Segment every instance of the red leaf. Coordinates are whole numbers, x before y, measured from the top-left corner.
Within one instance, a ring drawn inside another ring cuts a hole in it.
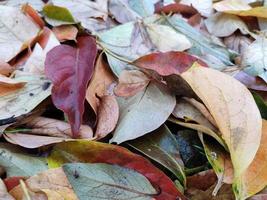
[[[20,184],[20,180],[25,180],[26,178],[27,177],[17,176],[15,177],[9,177],[3,180],[6,186],[8,191],[12,190],[13,188]]]
[[[47,55],[45,63],[45,71],[47,76],[53,83],[52,94],[52,98],[53,102],[58,109],[60,109],[66,113],[72,129],[73,137],[78,137],[80,126],[82,121],[82,117],[84,112],[84,105],[86,90],[87,85],[93,74],[94,64],[97,52],[96,42],[92,37],[86,36],[82,36],[77,39],[77,46],[76,48],[66,45],[60,45],[52,49]]]
[[[151,183],[155,189],[159,191],[159,194],[152,197],[156,200],[177,200],[175,199],[185,200],[186,199],[178,190],[170,178],[157,168],[149,161],[141,156],[137,155],[122,147],[114,145],[91,141],[74,141],[61,143],[54,146],[52,151],[48,159],[49,167],[59,167],[66,163],[76,162],[89,163],[101,163],[114,164],[128,168],[132,169],[144,175]]]
[[[194,15],[198,13],[198,11],[194,8],[191,6],[185,5],[178,3],[173,3],[162,7],[160,6],[156,6],[155,14],[156,13],[160,13],[162,12],[167,14],[172,13],[180,13],[184,15]]]
[[[139,58],[133,62],[133,64],[141,68],[153,70],[157,72],[159,74],[163,76],[166,76],[174,74],[180,74],[186,71],[192,66],[194,62],[198,62],[201,65],[207,67],[207,64],[198,58],[189,54],[184,52],[180,52],[170,51],[171,52],[161,53],[153,53]]]

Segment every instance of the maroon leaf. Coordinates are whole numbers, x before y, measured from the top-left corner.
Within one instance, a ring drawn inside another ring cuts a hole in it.
[[[187,53],[183,52],[169,51],[171,52],[161,53],[154,53],[141,57],[133,62],[133,64],[141,68],[148,69],[156,71],[159,75],[166,76],[168,76],[174,74],[180,74],[186,71],[192,66],[194,62],[198,62],[201,65],[207,67],[207,64],[198,58]]]
[[[77,39],[77,47],[73,47],[68,45],[60,45],[52,49],[47,55],[45,63],[45,71],[48,78],[52,80],[53,84],[52,93],[52,98],[53,102],[58,109],[60,109],[66,113],[71,126],[72,133],[75,138],[79,136],[79,131],[84,111],[84,105],[86,90],[87,85],[92,76],[94,65],[95,60],[97,52],[96,42],[92,37],[86,36],[82,36]]]
[[[178,3],[174,3],[164,6],[156,5],[155,9],[155,13],[160,13],[162,12],[167,14],[172,13],[181,13],[183,15],[188,16],[197,14],[199,12],[196,9],[191,6],[185,5]]]

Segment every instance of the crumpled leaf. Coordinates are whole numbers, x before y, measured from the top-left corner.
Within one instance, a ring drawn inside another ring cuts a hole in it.
[[[245,199],[259,192],[266,187],[267,183],[267,175],[266,171],[267,161],[267,144],[266,146],[267,140],[267,121],[263,119],[262,124],[262,137],[260,146],[253,161],[244,173],[238,178],[234,180],[233,186],[233,190],[237,199]]]
[[[113,133],[113,138],[109,141],[119,143],[129,140],[134,139],[154,130],[164,123],[172,112],[176,103],[175,97],[169,93],[166,87],[151,82],[146,89],[132,97],[126,98],[118,98],[118,102],[120,110],[120,115],[118,123],[116,128]]]
[[[117,124],[119,117],[119,106],[117,102],[116,97],[112,95],[105,95],[100,98],[100,103],[99,108],[97,114],[97,125],[95,135],[96,138],[99,139],[104,137],[114,130]]]
[[[0,121],[2,125],[7,124],[14,122],[14,119],[18,117],[28,113],[31,111],[39,104],[51,94],[51,82],[43,76],[28,74],[24,72],[16,71],[14,81],[23,82],[27,82],[23,88],[12,93],[1,97],[0,100],[0,108],[1,114]]]
[[[198,58],[194,56],[184,52],[172,51],[168,52],[162,53],[161,52],[157,53],[152,53],[139,58],[133,62],[133,64],[141,68],[148,69],[156,71],[159,75],[166,76],[174,74],[180,74],[185,71],[187,70],[196,62],[204,66],[206,66],[206,64]]]
[[[82,118],[84,111],[84,104],[86,92],[86,87],[93,73],[94,65],[95,60],[97,51],[96,46],[95,40],[88,36],[82,36],[77,39],[77,47],[72,47],[64,44],[56,47],[51,50],[47,55],[45,63],[45,69],[46,75],[53,81],[52,96],[53,102],[56,107],[62,110],[67,114],[69,122],[70,122],[73,135],[73,137],[78,137],[80,126],[82,122]]]
[[[246,34],[249,32],[248,29],[247,25],[237,16],[228,14],[220,13],[216,13],[205,20],[205,24],[209,32],[210,33],[218,37],[226,37],[232,34],[237,30],[239,30],[242,32],[240,33]]]
[[[158,169],[152,165],[149,161],[142,157],[133,153],[122,147],[117,146],[103,143],[90,141],[80,140],[81,141],[69,142],[61,143],[54,146],[52,152],[48,158],[49,167],[59,167],[65,163],[79,162],[92,163],[102,163],[113,164],[132,169],[140,173],[146,177],[154,187],[159,188],[162,192],[157,196],[153,196],[157,200],[162,200],[180,198],[183,200],[185,200],[185,198],[176,188],[172,181],[163,173]]]
[[[4,167],[6,171],[7,177],[20,176],[30,176],[45,170],[47,169],[47,164],[44,158],[39,157],[26,153],[22,148],[16,147],[16,146],[4,143],[0,143],[0,165]]]
[[[26,15],[18,8],[0,5],[0,44],[1,42],[0,49],[0,60],[7,62],[17,55],[21,51],[26,48],[30,43],[37,35],[40,29],[39,26],[32,21],[31,18]],[[27,27],[27,29],[24,28]]]
[[[108,199],[128,199],[149,200],[158,195],[158,191],[151,185],[147,178],[133,170],[128,168],[124,168],[120,166],[114,165],[110,165],[102,163],[94,164],[75,163],[73,164],[67,164],[62,166],[63,170],[73,189],[80,200],[84,200],[93,199],[97,200]]]
[[[261,136],[261,118],[260,113],[251,94],[246,87],[232,77],[215,70],[209,68],[197,67],[193,67],[193,68],[185,72],[181,75],[189,84],[193,90],[203,102],[208,109],[215,120],[221,134],[229,149],[234,168],[235,177],[239,177],[248,167],[254,158],[259,147]]]
[[[182,160],[181,159],[178,146],[179,146],[175,138],[165,124],[158,129],[146,135],[135,140],[131,141],[126,144],[128,144],[135,149],[140,152],[157,162],[172,172],[178,179],[183,186],[187,185],[186,184],[186,178],[184,173],[183,168],[184,165]]]
[[[147,75],[140,71],[136,70],[125,70],[124,72],[123,70],[119,77],[119,82],[117,86],[115,87],[114,92],[117,96],[124,97],[129,97],[134,95],[143,90],[149,83],[150,79]]]
[[[267,82],[267,72],[266,68],[267,68],[266,62],[267,64],[266,56],[265,56],[267,52],[267,39],[264,37],[258,37],[253,43],[247,47],[242,55],[241,64],[241,66],[245,68],[244,71],[249,74],[253,76],[259,76]]]
[[[55,169],[50,169],[46,171],[44,171],[25,180],[25,184],[30,193],[32,193],[41,199],[46,199],[57,200],[61,199],[68,200],[78,200],[78,199],[71,186],[62,168],[57,168]],[[10,192],[10,194],[17,199],[23,199],[24,193],[22,188],[21,185],[14,187]]]
[[[187,37],[182,34],[178,33],[170,27],[169,26],[154,24],[147,24],[146,27],[146,31],[147,31],[152,43],[155,45],[160,52],[177,51],[183,51],[188,49],[192,46],[190,41],[187,38]]]

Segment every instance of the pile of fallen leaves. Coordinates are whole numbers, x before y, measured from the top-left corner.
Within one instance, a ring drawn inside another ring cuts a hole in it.
[[[47,1],[34,0],[1,0],[0,5],[0,126],[1,130],[0,153],[0,200],[116,200],[130,199],[139,200],[210,200],[242,200],[246,199],[261,200],[267,199],[267,141],[267,31],[267,1],[253,0],[183,0],[179,1],[167,0],[54,0]]]

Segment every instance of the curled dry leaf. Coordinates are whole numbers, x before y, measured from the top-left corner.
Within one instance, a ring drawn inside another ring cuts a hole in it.
[[[9,76],[15,69],[15,68],[11,66],[7,63],[3,61],[2,62],[0,58],[0,75],[7,76]]]
[[[267,174],[266,170],[267,164],[267,121],[263,119],[262,125],[263,123],[262,130],[262,137],[260,146],[255,157],[253,161],[247,169],[240,177],[235,180],[234,181],[233,186],[233,190],[237,199],[239,200],[248,198],[255,194],[259,192],[266,187],[267,183]]]
[[[26,185],[28,190],[32,192],[41,197],[43,197],[40,199],[47,199],[48,197],[52,197],[51,200],[61,199],[70,200],[78,200],[78,199],[73,190],[62,168],[58,168],[54,169],[50,169],[46,171],[42,172],[27,179],[25,182]],[[16,199],[23,199],[23,197],[24,193],[22,188],[21,185],[14,187],[10,192],[10,194]]]
[[[183,4],[192,6],[196,9],[197,9],[198,12],[201,13],[202,16],[208,17],[212,14],[213,10],[212,5],[212,0],[181,0],[180,3]]]
[[[155,11],[155,12],[161,14],[159,13],[163,13],[162,12],[167,14],[172,13],[181,13],[182,15],[186,15],[188,16],[197,14],[199,12],[193,7],[189,5],[191,4],[187,5],[180,3],[173,3],[162,7],[158,7]]]
[[[261,125],[262,123],[260,113],[251,94],[247,88],[235,79],[218,71],[209,68],[197,67],[193,67],[193,68],[185,72],[181,75],[189,84],[193,90],[203,102],[210,112],[216,122],[223,139],[226,143],[229,149],[235,172],[235,177],[239,177],[247,168],[254,158],[260,144],[261,136]]]
[[[45,65],[45,71],[48,78],[52,80],[53,84],[52,93],[52,99],[55,106],[63,111],[67,114],[69,122],[70,122],[73,135],[73,137],[79,137],[79,132],[80,126],[82,122],[82,118],[84,111],[84,104],[86,92],[86,88],[89,81],[93,73],[94,68],[94,64],[97,52],[96,44],[95,40],[91,37],[87,36],[82,36],[77,39],[77,47],[72,47],[64,44],[56,47],[49,51],[46,58]]]
[[[198,58],[194,56],[184,52],[172,51],[164,53],[152,53],[139,58],[133,62],[133,64],[141,68],[153,70],[157,72],[159,74],[163,76],[166,76],[174,74],[181,74],[181,73],[186,71],[187,70],[196,62],[203,66],[207,66],[205,63]]]
[[[1,42],[0,51],[0,59],[5,62],[7,62],[17,55],[20,51],[26,48],[30,43],[37,35],[40,29],[37,24],[32,21],[30,17],[26,16],[19,8],[12,7],[0,5],[0,44]],[[27,29],[24,28],[27,27]]]
[[[95,134],[95,137],[98,139],[105,137],[108,134],[114,130],[117,124],[119,117],[119,106],[117,102],[116,97],[112,95],[105,95],[100,98],[100,103],[97,115],[97,126]]]
[[[145,176],[155,188],[157,188],[162,192],[153,198],[157,200],[161,200],[172,199],[180,198],[182,200],[186,199],[177,189],[171,180],[162,172],[154,166],[147,160],[141,156],[137,155],[122,147],[114,145],[97,142],[80,140],[80,141],[67,142],[58,144],[54,146],[52,152],[48,158],[49,167],[59,167],[66,163],[80,162],[87,163],[102,163],[118,165],[127,168],[132,169]]]
[[[86,99],[89,103],[95,112],[96,114],[100,103],[100,101],[98,97],[101,97],[109,94],[109,87],[115,80],[114,76],[107,63],[104,61],[103,54],[100,54],[98,58],[97,59],[95,66],[95,70],[86,92]]]
[[[2,75],[0,75],[0,96],[2,96],[6,95],[11,94],[24,87],[26,83],[27,82],[22,81],[18,81],[14,79],[9,78]]]
[[[146,76],[143,72],[136,70],[123,70],[119,77],[119,82],[117,86],[115,87],[114,92],[117,96],[124,97],[128,97],[132,96],[136,94],[145,88],[148,84],[150,80],[148,76]]]
[[[55,35],[60,42],[63,42],[67,40],[76,40],[77,34],[78,34],[78,30],[75,26],[71,25],[62,25],[60,26],[54,27],[52,30]]]

